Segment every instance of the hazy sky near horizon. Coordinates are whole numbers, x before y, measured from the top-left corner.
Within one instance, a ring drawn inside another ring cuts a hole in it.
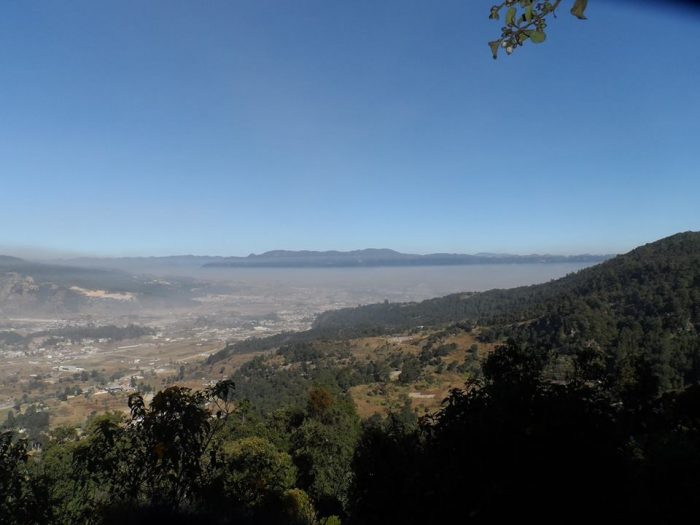
[[[108,1],[4,1],[0,9],[0,245],[102,255],[160,255],[181,253],[239,255],[273,249],[347,249],[387,247],[406,252],[616,253],[676,232],[700,229],[700,172],[697,155],[700,138],[700,11],[635,7],[633,2],[591,0],[586,21],[578,21],[565,12],[550,22],[547,42],[492,60],[486,43],[499,35],[500,24],[487,19],[491,1],[334,0]]]

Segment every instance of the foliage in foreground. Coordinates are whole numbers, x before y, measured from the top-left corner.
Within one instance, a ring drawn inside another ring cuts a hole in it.
[[[504,49],[508,55],[528,41],[537,44],[544,42],[546,38],[547,17],[555,17],[562,0],[545,0],[541,1],[531,0],[505,0],[491,7],[489,18],[493,20],[500,20],[502,15],[504,17],[501,38],[488,43],[495,60],[500,49]],[[572,15],[581,20],[586,20],[585,11],[589,0],[574,0],[570,11]]]
[[[440,411],[418,422],[409,406],[384,418],[374,417],[361,424],[347,395],[318,386],[309,388],[305,405],[262,414],[235,396],[232,382],[223,382],[200,393],[174,386],[157,394],[147,406],[138,394],[130,399],[131,417],[109,414],[94,419],[83,439],[66,430],[54,431],[48,446],[34,458],[25,443],[5,433],[0,441],[0,510],[6,523],[279,523],[439,523],[456,514],[468,522],[485,523],[532,519],[542,522],[653,519],[660,523],[673,523],[692,510],[696,487],[700,485],[700,385],[656,396],[639,387],[637,397],[622,397],[604,382],[588,381],[585,369],[565,382],[546,379],[549,355],[511,342],[495,351],[483,364],[483,381],[452,392]]]

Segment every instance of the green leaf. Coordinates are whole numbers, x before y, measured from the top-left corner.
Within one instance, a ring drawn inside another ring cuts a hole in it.
[[[515,17],[516,13],[516,8],[514,7],[510,7],[507,11],[505,21],[507,26],[508,25],[512,25],[514,22]]]
[[[588,18],[584,14],[585,10],[587,6],[588,0],[575,0],[574,4],[570,11],[572,15],[576,16],[578,18],[584,20]]]
[[[534,31],[528,31],[527,33],[530,38],[532,42],[538,44],[544,42],[546,38],[546,34],[545,33],[541,31],[537,31],[533,30]]]
[[[497,58],[498,51],[501,46],[501,42],[502,41],[499,40],[495,41],[489,42],[489,46],[491,49],[493,56],[494,59],[498,59]]]

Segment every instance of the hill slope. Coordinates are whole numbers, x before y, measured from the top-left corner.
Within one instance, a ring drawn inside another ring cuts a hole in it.
[[[166,281],[146,276],[133,275],[122,271],[31,262],[14,257],[0,256],[0,314],[20,314],[29,316],[44,315],[64,315],[88,310],[113,314],[117,312],[130,312],[145,305],[178,304],[189,300],[194,282],[190,279],[179,278]]]
[[[657,379],[662,389],[675,388],[700,379],[700,232],[685,232],[643,246],[598,265],[545,284],[476,293],[455,294],[418,303],[397,304],[384,303],[327,312],[320,315],[310,331],[294,334],[283,334],[269,339],[246,341],[230,347],[211,358],[213,362],[234,352],[267,349],[292,342],[325,338],[336,339],[405,331],[421,326],[433,326],[463,322],[481,325],[486,340],[514,337],[542,350],[555,350],[563,356],[583,356],[602,374],[623,381],[625,377],[648,373]]]
[[[700,232],[686,232],[646,245],[597,265],[548,283],[503,290],[492,290],[481,293],[454,294],[417,303],[399,304],[380,304],[330,311],[319,316],[313,328],[322,329],[362,325],[384,329],[405,329],[417,324],[429,325],[467,320],[474,322],[492,322],[498,320],[522,321],[546,312],[572,294],[580,298],[620,299],[627,303],[639,292],[644,298],[660,287],[666,300],[671,300],[677,291],[698,289],[697,279],[700,272]]]

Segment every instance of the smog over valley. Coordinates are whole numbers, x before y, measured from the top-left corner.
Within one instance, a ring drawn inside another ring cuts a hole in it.
[[[232,267],[211,262],[222,258],[197,257],[109,258],[30,261],[10,256],[0,256],[0,413],[5,413],[21,399],[44,402],[58,423],[78,423],[97,407],[113,407],[123,400],[114,393],[128,393],[134,382],[146,383],[155,389],[233,342],[310,329],[317,315],[330,310],[382,302],[415,302],[450,293],[482,291],[493,288],[510,288],[549,281],[604,260],[611,256],[538,256],[482,255],[462,258],[465,262],[436,267],[428,257],[427,265],[342,266],[329,265],[321,255],[315,268],[307,259],[302,267]],[[67,381],[80,396],[63,396]],[[216,376],[198,378],[203,385],[220,378]]]

